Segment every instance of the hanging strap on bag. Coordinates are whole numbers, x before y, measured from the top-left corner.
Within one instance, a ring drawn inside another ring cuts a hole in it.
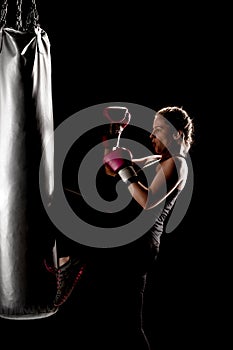
[[[1,8],[0,17],[0,28],[4,27],[5,25],[6,27],[6,19],[8,6],[8,2],[9,1],[5,0],[4,1]]]
[[[37,9],[35,0],[32,0],[31,8],[30,8],[26,21],[26,25],[25,30],[27,31],[40,26],[39,21],[39,15]]]
[[[26,19],[23,23],[23,21],[22,0],[16,0],[16,20],[14,29],[18,30],[19,31],[30,31],[34,29],[35,28],[40,26],[39,19],[39,15],[37,10],[36,1],[34,0],[31,1],[31,5],[27,14]],[[0,28],[8,26],[7,25],[7,20],[8,4],[8,0],[4,0],[1,7],[0,18]]]
[[[23,30],[22,15],[22,0],[17,0],[16,7],[17,5],[16,14],[16,25],[15,23],[16,30]]]

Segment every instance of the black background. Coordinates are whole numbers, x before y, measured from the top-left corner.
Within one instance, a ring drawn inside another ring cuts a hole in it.
[[[206,161],[206,155],[212,153],[206,141],[209,133],[208,125],[216,112],[213,102],[216,98],[215,85],[219,70],[213,69],[216,44],[214,19],[209,16],[208,11],[192,3],[182,4],[165,2],[161,4],[115,2],[111,3],[66,1],[61,2],[44,0],[37,3],[41,26],[48,34],[51,46],[54,117],[55,127],[75,112],[96,104],[112,102],[126,102],[139,104],[155,110],[168,105],[183,106],[195,121],[195,141],[191,153],[194,170],[194,191],[192,201],[184,219],[175,232],[164,244],[156,273],[156,281],[152,279],[148,287],[145,304],[146,329],[151,340],[153,348],[166,348],[182,346],[187,349],[196,344],[208,345],[212,338],[212,325],[219,321],[214,300],[213,277],[217,272],[214,268],[214,259],[213,245],[207,212],[208,181],[207,170],[211,164],[210,160]],[[78,350],[78,332],[75,328],[75,310],[69,313],[72,307],[69,305],[61,311],[60,315],[45,321],[23,321],[24,334],[27,334],[27,327],[35,326],[42,334],[50,335],[47,341],[55,341],[61,337],[66,344],[74,344]],[[21,322],[5,321],[10,330],[16,325],[20,328]],[[9,17],[12,22],[14,7],[11,2],[9,9]],[[69,334],[67,323],[71,330]],[[49,331],[54,326],[55,331]]]

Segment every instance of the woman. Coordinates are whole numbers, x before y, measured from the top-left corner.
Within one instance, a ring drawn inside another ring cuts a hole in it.
[[[174,207],[178,196],[183,189],[186,183],[188,175],[188,167],[186,159],[187,154],[193,142],[194,126],[192,121],[187,112],[181,108],[174,106],[160,109],[155,115],[152,131],[150,137],[155,155],[160,159],[149,167],[153,174],[151,181],[147,186],[142,183],[135,168],[135,164],[139,165],[141,168],[151,161],[151,157],[140,159],[131,159],[130,151],[123,149],[116,149],[112,151],[105,149],[104,161],[107,175],[116,176],[116,174],[127,184],[129,192],[136,202],[145,210],[155,210],[155,221],[151,228],[139,239],[125,247],[126,256],[130,256],[130,262],[122,264],[132,267],[124,274],[127,276],[134,276],[134,282],[128,277],[125,280],[125,284],[130,283],[131,294],[127,300],[137,300],[134,305],[134,311],[131,310],[135,323],[135,327],[138,331],[137,342],[139,349],[150,349],[149,343],[143,330],[143,319],[142,315],[143,307],[143,295],[146,284],[146,279],[148,272],[151,268],[153,263],[158,255],[161,235],[165,232],[165,228]],[[131,297],[135,294],[135,299]]]

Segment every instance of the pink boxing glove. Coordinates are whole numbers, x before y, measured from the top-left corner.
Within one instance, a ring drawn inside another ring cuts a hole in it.
[[[117,148],[113,150],[105,155],[103,160],[104,164],[108,165],[111,169],[113,171],[117,173],[122,168],[130,165],[131,163],[132,165],[132,155],[130,151],[125,148]]]
[[[106,154],[103,159],[104,164],[108,166],[114,173],[118,173],[121,178],[125,183],[129,183],[136,182],[138,181],[137,174],[133,167],[132,162],[132,154],[128,149],[119,147]]]

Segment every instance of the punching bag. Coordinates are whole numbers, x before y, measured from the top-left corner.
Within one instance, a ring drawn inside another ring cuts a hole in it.
[[[28,29],[21,29],[21,1],[17,1],[17,28],[6,27],[7,0],[4,2],[1,14],[2,23],[0,31],[0,317],[14,319],[30,319],[47,317],[58,311],[51,306],[55,291],[55,282],[51,281],[44,266],[44,258],[50,251],[52,255],[55,251],[51,247],[52,241],[50,237],[51,224],[41,199],[41,186],[47,197],[47,205],[50,205],[52,199],[54,184],[54,176],[53,159],[54,155],[53,134],[53,112],[52,101],[50,44],[47,34],[37,23],[35,1],[32,1],[32,9],[29,16]],[[39,182],[39,171],[41,171],[43,180],[40,186]]]

